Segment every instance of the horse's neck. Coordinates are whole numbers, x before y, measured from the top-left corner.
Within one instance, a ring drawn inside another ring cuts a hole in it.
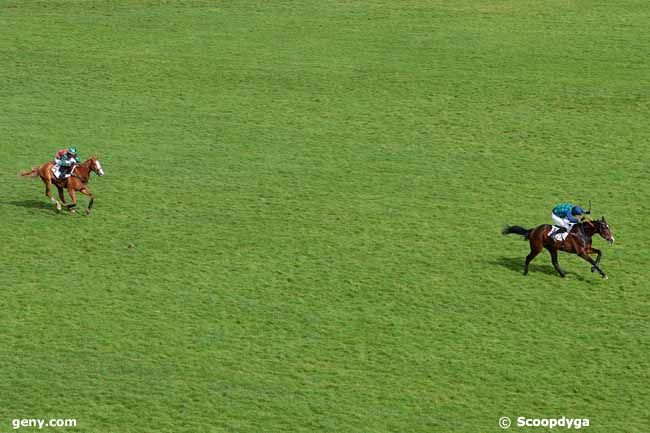
[[[597,231],[595,226],[593,224],[581,223],[579,225],[581,229],[581,230],[587,237],[591,238],[595,233]]]
[[[84,179],[88,179],[89,178],[90,170],[90,161],[84,163],[77,166],[75,170],[75,174]]]

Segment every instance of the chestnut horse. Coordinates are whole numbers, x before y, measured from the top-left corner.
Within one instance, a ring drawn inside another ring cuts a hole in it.
[[[22,172],[20,176],[25,176],[34,178],[39,176],[45,184],[45,194],[52,202],[56,204],[57,210],[61,210],[62,206],[60,202],[53,197],[51,193],[51,185],[54,184],[57,188],[60,201],[74,214],[77,203],[76,193],[77,191],[89,196],[90,200],[85,213],[90,214],[94,200],[94,196],[87,186],[91,173],[94,172],[100,176],[104,176],[104,171],[99,161],[96,157],[92,157],[82,163],[77,165],[73,168],[72,173],[67,179],[58,179],[54,177],[51,170],[55,163],[51,161],[33,168],[28,172]],[[64,187],[68,190],[72,203],[66,204],[63,192]]]
[[[574,225],[564,241],[554,239],[549,234],[553,226],[545,224],[529,230],[519,226],[507,226],[501,234],[517,234],[523,236],[530,243],[530,252],[525,259],[524,275],[528,274],[529,263],[545,248],[549,251],[553,265],[562,278],[566,276],[565,272],[560,268],[557,258],[557,250],[576,254],[592,265],[591,271],[597,270],[604,279],[608,278],[599,266],[602,255],[601,251],[592,247],[592,236],[598,234],[611,244],[615,240],[610,231],[609,226],[604,216],[599,220],[587,220]],[[597,254],[595,261],[588,255]]]

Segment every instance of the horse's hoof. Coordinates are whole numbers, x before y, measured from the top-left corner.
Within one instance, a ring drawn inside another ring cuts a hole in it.
[[[602,277],[604,280],[608,280],[608,276],[607,275],[603,275]]]

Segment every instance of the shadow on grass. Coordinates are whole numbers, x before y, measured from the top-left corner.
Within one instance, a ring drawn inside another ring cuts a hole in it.
[[[525,256],[523,257],[500,257],[492,263],[523,275],[523,271],[525,262]],[[550,258],[546,256],[547,260],[549,260],[549,264],[536,263],[537,260],[543,259],[542,255],[530,263],[529,268],[529,275],[539,272],[556,277],[561,280],[561,278],[550,262]],[[586,281],[589,279],[578,273],[567,271],[565,267],[563,270],[569,275],[582,281]]]
[[[18,207],[21,207],[29,209],[36,209],[46,211],[53,213],[58,213],[55,206],[53,204],[42,201],[36,200],[17,200],[13,201],[2,202],[1,204],[10,205]]]
[[[518,273],[523,275],[524,266],[525,262],[525,256],[523,257],[501,257],[494,261],[494,264],[504,267],[510,270]],[[554,275],[559,276],[551,264],[548,265],[538,264],[534,261],[529,264],[529,273],[540,272],[544,273],[548,275]]]

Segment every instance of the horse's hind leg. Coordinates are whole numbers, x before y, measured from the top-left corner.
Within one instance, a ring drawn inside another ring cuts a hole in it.
[[[529,263],[540,253],[543,247],[539,244],[535,243],[531,240],[530,244],[531,250],[529,254],[528,254],[526,258],[524,271],[524,275],[528,274]]]
[[[558,258],[557,249],[556,249],[552,246],[547,246],[546,248],[549,252],[551,256],[552,263],[557,272],[561,275],[560,276],[564,278],[566,276],[565,272],[561,269],[559,265]]]
[[[51,183],[46,180],[45,183],[45,195],[49,198],[51,202],[53,202],[56,206],[57,211],[61,211],[61,203],[54,198],[51,193]]]

